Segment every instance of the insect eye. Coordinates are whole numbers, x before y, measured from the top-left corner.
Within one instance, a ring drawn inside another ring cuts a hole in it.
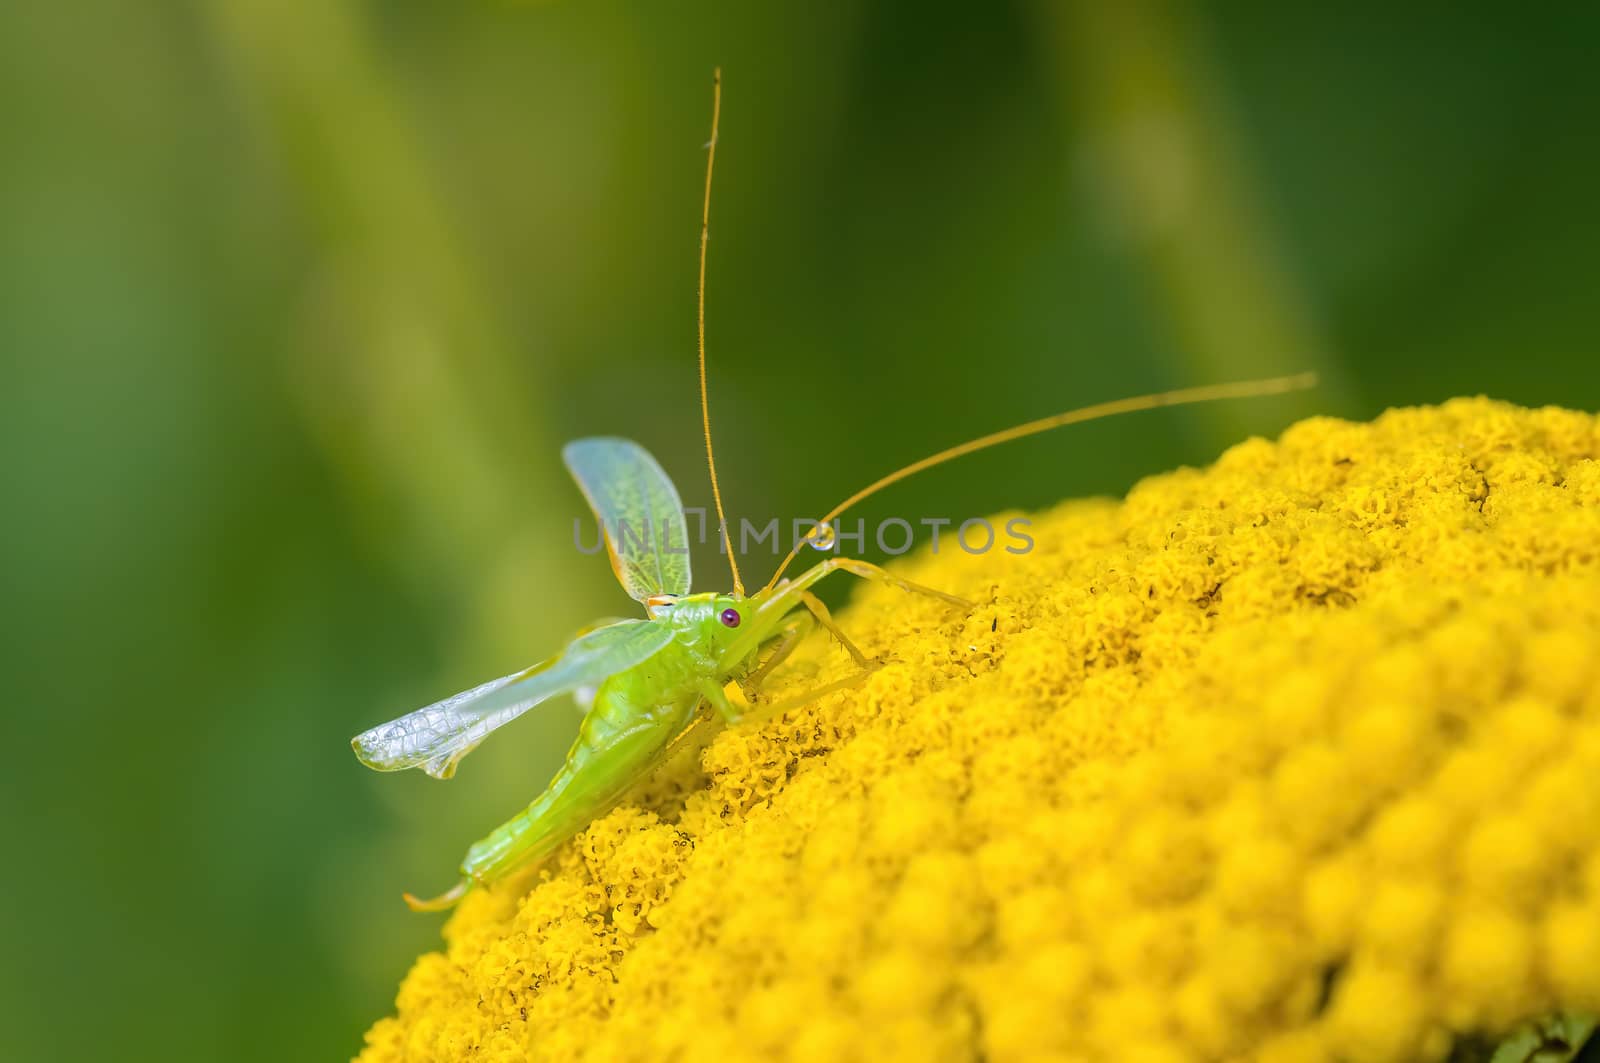
[[[722,624],[730,628],[737,628],[741,622],[741,617],[739,612],[733,608],[727,608],[721,612],[719,618]]]

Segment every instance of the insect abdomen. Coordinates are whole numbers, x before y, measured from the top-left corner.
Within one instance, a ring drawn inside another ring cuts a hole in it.
[[[620,801],[688,722],[693,700],[675,691],[661,690],[647,662],[603,681],[567,758],[545,791],[520,814],[471,847],[461,867],[463,875],[477,882],[491,881],[522,863],[545,859],[565,841]],[[661,700],[641,700],[652,693]]]

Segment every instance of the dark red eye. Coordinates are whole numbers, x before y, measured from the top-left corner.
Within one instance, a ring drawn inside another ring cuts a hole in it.
[[[730,628],[737,628],[741,622],[741,617],[738,611],[732,608],[727,608],[720,613],[720,621],[726,626]]]

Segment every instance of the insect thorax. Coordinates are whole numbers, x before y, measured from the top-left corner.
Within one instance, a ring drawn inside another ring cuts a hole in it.
[[[746,600],[727,594],[704,593],[680,597],[653,610],[655,622],[668,624],[674,630],[674,641],[696,659],[697,664],[709,674],[721,659],[724,647],[733,640],[748,605]],[[730,625],[723,617],[731,611],[735,622]]]

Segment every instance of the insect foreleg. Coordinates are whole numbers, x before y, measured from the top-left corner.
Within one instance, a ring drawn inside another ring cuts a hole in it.
[[[809,591],[801,590],[799,594],[802,601],[811,614],[840,644],[849,654],[858,666],[863,669],[870,669],[873,665],[866,657],[834,622],[830,612],[822,601]]]
[[[788,621],[781,630],[777,646],[765,660],[745,677],[743,684],[747,696],[754,698],[764,682],[792,653],[795,648],[814,627],[815,619],[810,615],[799,615]]]
[[[834,557],[821,562],[781,587],[770,601],[777,602],[790,595],[797,600],[813,584],[835,571],[844,571],[865,579],[885,582],[907,592],[934,597],[951,604],[966,608],[974,608],[974,602],[894,575],[876,565],[853,558]],[[785,609],[794,607],[791,603]]]
[[[723,670],[730,670],[737,662],[747,659],[771,634],[786,614],[802,606],[809,606],[806,600],[810,586],[835,571],[845,571],[862,578],[883,581],[909,592],[930,596],[960,607],[971,609],[976,604],[963,598],[892,575],[876,565],[850,558],[829,558],[765,595],[759,610],[757,623],[749,624],[747,632],[726,646],[721,657]],[[865,667],[871,664],[857,649],[852,655]],[[851,648],[835,627],[831,629]]]
[[[920,594],[937,598],[950,604],[969,609],[974,608],[976,603],[967,599],[898,577],[878,566],[858,559],[844,558],[832,558],[816,567],[832,566],[840,570],[848,572],[861,578],[885,582],[907,592]]]

